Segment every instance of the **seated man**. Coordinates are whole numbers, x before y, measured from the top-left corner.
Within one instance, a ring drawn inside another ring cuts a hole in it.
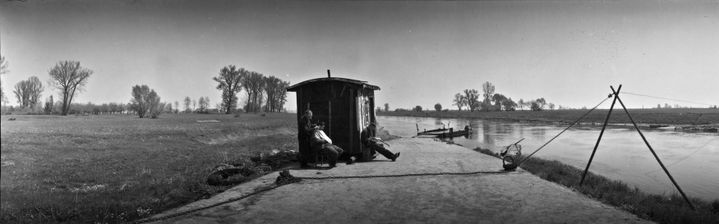
[[[337,160],[344,150],[337,146],[332,144],[332,140],[326,135],[322,129],[324,128],[324,124],[320,126],[315,126],[312,136],[310,138],[310,145],[312,150],[316,153],[322,153],[328,158],[328,162],[331,168],[336,167]]]
[[[376,123],[372,122],[361,132],[361,136],[362,144],[377,152],[381,154],[388,159],[392,160],[394,162],[399,157],[400,153],[393,153],[387,149],[385,147],[380,138],[375,137],[376,129]]]

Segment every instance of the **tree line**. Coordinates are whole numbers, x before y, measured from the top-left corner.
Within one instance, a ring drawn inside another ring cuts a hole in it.
[[[155,90],[146,85],[136,85],[131,88],[131,98],[129,103],[79,104],[73,102],[77,94],[82,91],[92,74],[92,70],[82,67],[79,61],[60,61],[48,71],[50,79],[47,83],[53,89],[58,91],[59,97],[57,103],[51,94],[42,105],[40,100],[45,87],[37,76],[32,76],[19,82],[14,86],[13,93],[18,103],[18,107],[7,107],[8,112],[20,112],[36,114],[59,114],[63,115],[74,114],[136,114],[141,118],[147,117],[156,118],[162,113],[180,113],[178,100],[173,103],[161,102],[161,97]],[[215,111],[228,114],[239,111],[238,107],[239,101],[237,94],[243,90],[248,95],[242,107],[245,112],[282,112],[286,99],[286,89],[290,83],[273,76],[268,76],[231,65],[222,68],[217,77],[211,78],[218,83],[216,88],[221,91],[222,102],[216,105]],[[184,98],[184,113],[210,113],[210,98],[205,96],[193,101],[189,96]],[[6,74],[8,70],[8,63],[4,57],[0,56],[0,75]],[[8,101],[4,89],[0,88],[0,98],[4,106]]]
[[[460,112],[464,109],[472,112],[477,111],[511,111],[528,109],[534,111],[540,111],[546,109],[554,110],[556,105],[552,103],[548,103],[544,98],[540,98],[526,101],[522,99],[515,102],[512,98],[496,92],[496,88],[495,85],[488,81],[482,84],[482,93],[476,89],[467,89],[455,94],[452,100],[452,105],[456,106]],[[437,103],[433,106],[435,111],[448,111],[448,109],[442,107],[441,103]],[[409,110],[419,112],[423,111],[422,107],[418,105]],[[384,111],[389,111],[389,106],[386,102],[384,105]],[[394,111],[406,111],[406,109],[398,108]],[[377,108],[377,110],[381,110],[383,108]]]
[[[523,110],[525,107],[533,111],[541,111],[548,107],[550,109],[554,109],[555,107],[554,103],[549,103],[543,98],[539,98],[535,100],[526,101],[521,98],[517,103],[513,99],[495,91],[496,89],[495,85],[488,81],[482,84],[482,95],[480,96],[479,92],[475,89],[466,89],[462,92],[455,94],[453,101],[453,105],[457,107],[460,112],[464,107],[470,111],[513,111],[518,109]]]
[[[222,92],[222,100],[221,107],[223,112],[228,114],[232,113],[237,109],[238,101],[237,93],[244,89],[247,97],[243,107],[244,112],[258,112],[262,111],[273,112],[281,112],[286,101],[286,90],[290,83],[273,76],[267,77],[260,73],[247,70],[243,68],[238,68],[234,65],[229,65],[222,68],[217,76],[212,79],[219,84],[215,87]]]

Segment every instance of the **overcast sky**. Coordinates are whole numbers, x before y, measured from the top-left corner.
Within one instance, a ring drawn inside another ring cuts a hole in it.
[[[496,91],[517,100],[544,97],[548,102],[571,107],[591,106],[609,94],[609,85],[624,84],[623,91],[679,99],[708,104],[719,104],[719,1],[633,1],[629,2],[575,1],[494,1],[472,2],[393,1],[389,2],[349,1],[84,1],[43,1],[29,0],[25,2],[0,2],[0,51],[9,62],[10,73],[4,75],[2,84],[11,104],[17,104],[11,89],[19,81],[34,75],[45,81],[49,80],[48,70],[60,60],[76,60],[94,72],[85,90],[75,100],[80,103],[130,102],[131,87],[137,84],[148,84],[167,102],[181,101],[186,95],[194,99],[208,95],[213,106],[221,100],[213,79],[222,67],[230,64],[286,80],[293,84],[309,79],[326,76],[326,69],[331,69],[333,76],[365,80],[382,88],[377,94],[377,106],[388,102],[391,108],[408,108],[419,105],[430,109],[436,102],[450,108],[454,93],[471,88],[480,90],[484,81],[496,84]],[[624,95],[624,101],[631,107],[652,107],[659,103],[701,106],[707,105]],[[289,93],[286,108],[295,110],[295,95]],[[57,92],[46,88],[42,100],[52,93],[57,97]]]

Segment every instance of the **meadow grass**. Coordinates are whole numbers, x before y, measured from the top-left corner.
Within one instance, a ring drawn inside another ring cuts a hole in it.
[[[2,166],[0,182],[1,208],[0,223],[51,223],[62,222],[85,223],[117,223],[135,220],[200,199],[205,198],[225,190],[232,186],[210,186],[204,182],[213,167],[221,163],[229,163],[274,150],[296,150],[296,114],[271,113],[264,116],[253,114],[232,115],[164,114],[158,119],[142,119],[129,115],[77,116],[2,116],[2,139],[1,144]],[[216,120],[220,122],[201,123],[197,120]],[[13,121],[8,121],[9,117],[17,118]]]
[[[645,219],[651,220],[660,223],[695,223],[699,224],[710,223],[719,223],[719,200],[708,202],[695,198],[689,198],[697,210],[692,210],[682,197],[676,194],[666,196],[645,193],[636,188],[630,188],[627,184],[588,172],[584,184],[579,185],[583,170],[567,165],[555,160],[549,160],[533,157],[519,166],[523,169],[543,179],[563,185],[592,198],[625,210]],[[488,149],[476,148],[475,151],[500,158],[496,153]]]
[[[520,122],[557,122],[570,123],[574,121],[588,110],[545,110],[543,111],[477,111],[473,112],[467,111],[424,111],[420,112],[412,111],[399,111],[379,112],[378,115],[387,116],[403,116],[426,117],[455,118],[464,118],[511,121]],[[680,108],[682,109],[628,109],[636,123],[649,124],[693,125],[700,125],[719,124],[719,109],[704,109],[700,108],[688,109]],[[600,124],[604,122],[608,109],[597,109],[589,114],[582,122],[596,123]],[[629,118],[621,108],[615,108],[609,120],[610,123],[629,124],[630,122]]]

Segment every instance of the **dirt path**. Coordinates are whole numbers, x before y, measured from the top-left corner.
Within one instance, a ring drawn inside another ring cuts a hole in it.
[[[511,173],[491,174],[397,177],[386,177],[365,179],[309,180],[283,186],[245,199],[163,221],[165,223],[404,223],[409,222],[432,223],[651,223],[626,212],[591,199],[564,187],[541,179],[525,171],[517,171]],[[397,163],[379,157],[373,162],[346,165],[342,164],[331,170],[291,170],[292,175],[306,177],[397,174],[449,172],[499,171],[501,166],[500,160],[454,145],[450,145],[430,139],[410,139],[404,138],[391,141],[393,151],[403,152]],[[243,184],[207,200],[203,200],[154,216],[159,217],[221,202],[247,194],[258,188],[271,185],[278,174],[272,173],[253,181]]]

